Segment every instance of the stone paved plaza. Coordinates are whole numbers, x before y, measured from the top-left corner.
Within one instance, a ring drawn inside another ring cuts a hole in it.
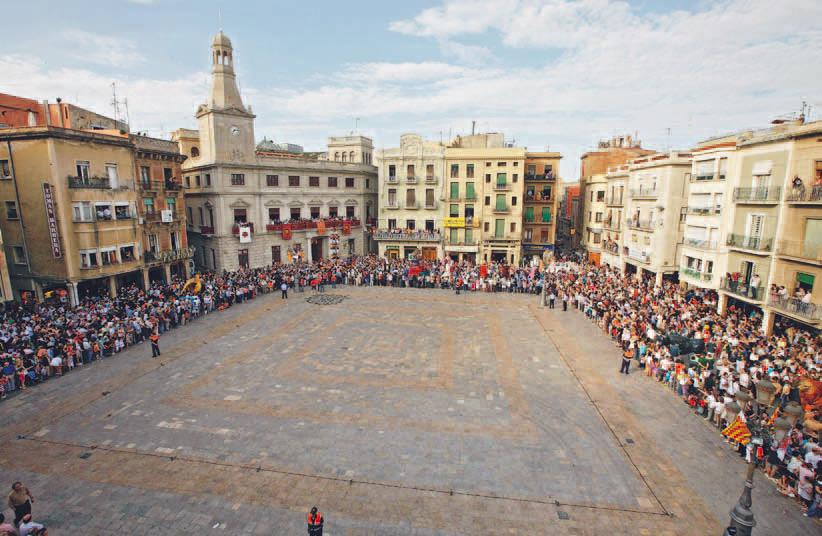
[[[638,374],[625,377],[617,374],[618,349],[577,312],[537,309],[534,296],[457,295],[442,291],[343,288],[332,293],[347,296],[340,304],[307,304],[307,294],[293,293],[288,301],[272,294],[209,316],[161,338],[162,358],[153,360],[145,345],[0,403],[0,483],[24,480],[38,498],[34,512],[58,534],[305,534],[304,513],[315,503],[327,515],[326,534],[444,535],[473,534],[576,534],[719,535],[742,486],[744,463],[722,443],[717,433],[661,386]],[[760,479],[753,495],[759,534],[807,534],[820,529]]]

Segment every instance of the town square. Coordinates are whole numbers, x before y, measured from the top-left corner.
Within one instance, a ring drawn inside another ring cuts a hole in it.
[[[822,7],[808,0],[699,3],[607,0],[416,0],[398,5],[360,0],[349,4],[144,0],[77,0],[70,5],[6,5],[12,25],[0,61],[0,478],[8,496],[0,510],[0,536],[161,534],[474,536],[511,534],[791,536],[822,533],[822,289],[822,168],[821,71],[806,68],[822,55]],[[814,21],[798,32],[794,20]]]

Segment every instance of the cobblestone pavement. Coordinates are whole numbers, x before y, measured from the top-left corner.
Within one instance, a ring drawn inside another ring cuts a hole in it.
[[[626,378],[615,374],[617,350],[577,313],[538,310],[535,297],[502,295],[455,295],[441,291],[345,288],[336,292],[349,298],[325,305],[306,303],[307,294],[293,293],[289,300],[267,295],[162,337],[163,357],[151,360],[148,347],[139,347],[0,404],[0,482],[25,481],[39,498],[34,511],[59,534],[77,531],[90,534],[304,534],[304,512],[316,503],[328,518],[326,534],[447,535],[466,534],[719,534],[740,489],[744,469],[709,428],[663,388],[638,375]],[[805,534],[814,527],[766,485],[756,487],[755,508],[763,534]]]

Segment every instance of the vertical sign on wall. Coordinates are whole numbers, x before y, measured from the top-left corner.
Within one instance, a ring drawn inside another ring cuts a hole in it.
[[[45,206],[48,226],[51,244],[53,256],[56,258],[61,258],[62,254],[54,204],[52,189],[50,184],[44,181],[43,187]]]

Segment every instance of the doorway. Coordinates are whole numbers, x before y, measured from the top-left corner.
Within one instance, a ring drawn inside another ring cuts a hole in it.
[[[318,237],[311,239],[311,259],[314,261],[318,261],[323,259],[323,239]]]

